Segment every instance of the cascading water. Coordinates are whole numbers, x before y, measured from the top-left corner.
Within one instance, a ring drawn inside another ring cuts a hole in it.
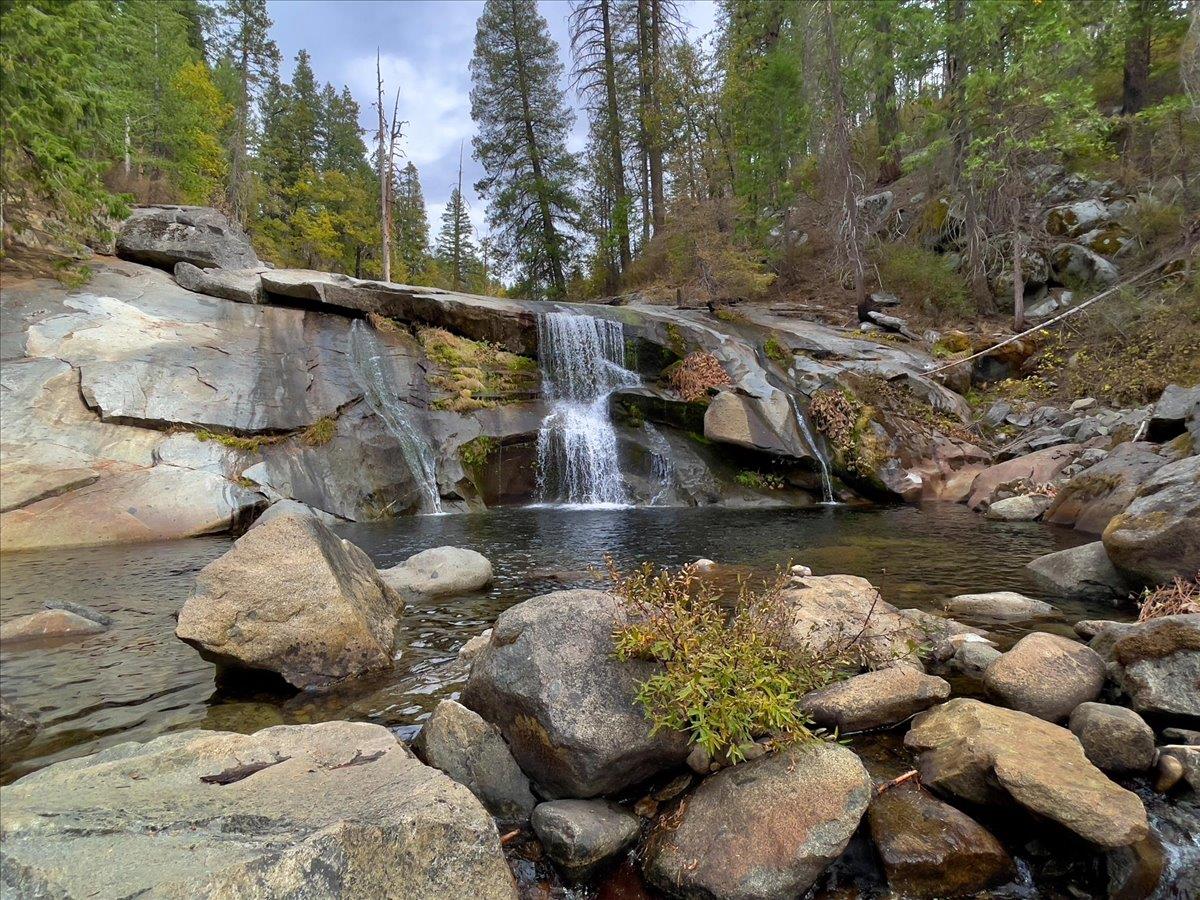
[[[823,503],[831,505],[836,504],[829,466],[821,447],[812,430],[807,417],[801,409],[794,396],[789,394],[789,400],[792,406],[799,431],[811,450],[814,457],[817,461],[821,473],[823,493]]]
[[[672,457],[670,444],[654,425],[647,421],[643,425],[647,438],[647,444],[652,456],[651,475],[658,485],[657,491],[650,501],[651,507],[664,502],[676,485],[677,477]]]
[[[437,484],[435,456],[419,422],[415,421],[412,407],[399,399],[401,393],[385,357],[385,350],[373,330],[360,319],[352,323],[350,337],[350,356],[352,371],[367,404],[382,421],[389,432],[399,442],[402,455],[414,479],[422,493],[422,512],[437,514],[443,513]]]
[[[538,438],[539,487],[542,501],[581,505],[626,505],[629,501],[618,463],[616,434],[609,416],[609,396],[618,388],[638,383],[638,377],[624,367],[624,342],[621,323],[565,312],[554,312],[538,316],[539,357],[544,391],[553,406],[540,427]]]

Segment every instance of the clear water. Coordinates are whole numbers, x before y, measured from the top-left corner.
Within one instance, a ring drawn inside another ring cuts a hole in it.
[[[403,457],[412,476],[422,492],[422,512],[441,515],[442,508],[436,473],[436,457],[426,435],[427,430],[416,419],[417,411],[399,398],[408,394],[407,387],[396,384],[385,350],[372,328],[360,319],[352,323],[350,338],[352,371],[368,405],[399,443]]]
[[[668,502],[677,484],[678,479],[673,460],[672,451],[669,443],[659,430],[647,420],[642,426],[647,436],[647,445],[652,455],[651,476],[656,485],[655,494],[651,497],[648,506],[656,506]]]
[[[843,572],[869,577],[896,606],[932,609],[944,598],[967,591],[1012,589],[1043,597],[1025,575],[1023,564],[1036,556],[1079,543],[1076,533],[1035,524],[991,522],[957,505],[876,509],[734,510],[719,508],[654,508],[574,511],[552,508],[504,508],[473,515],[408,517],[385,523],[348,525],[340,533],[364,549],[380,567],[394,565],[421,549],[448,544],[475,548],[492,559],[498,578],[487,593],[410,605],[401,619],[398,664],[390,674],[328,695],[288,694],[245,678],[217,685],[214,668],[173,636],[174,616],[189,593],[196,571],[229,548],[229,538],[217,537],[167,543],[9,554],[0,559],[0,620],[35,611],[50,599],[84,602],[114,617],[112,630],[82,639],[0,648],[0,687],[5,697],[35,712],[45,727],[34,743],[19,755],[5,756],[0,778],[4,782],[52,762],[82,755],[124,740],[144,740],[171,730],[196,727],[250,732],[273,724],[350,718],[406,727],[422,721],[439,699],[454,694],[464,677],[452,663],[461,644],[487,627],[507,606],[550,590],[597,583],[590,571],[610,553],[623,567],[649,560],[674,566],[704,556],[730,565],[730,572],[767,575],[789,560],[809,565],[819,574]],[[1066,633],[1076,619],[1115,615],[1106,605],[1061,604],[1065,621],[1049,628]],[[1017,639],[1020,628],[997,633],[1004,643]]]
[[[797,402],[794,396],[789,394],[789,398],[801,436],[804,438],[817,462],[821,473],[823,493],[823,503],[832,504],[836,502],[834,494],[830,469],[825,452],[812,429],[807,417]]]
[[[565,312],[555,312],[538,316],[539,356],[543,379],[543,390],[552,407],[540,427],[538,438],[539,485],[542,502],[584,506],[622,506],[630,501],[619,469],[616,434],[610,418],[608,398],[615,389],[637,383],[637,376],[624,368],[625,352],[622,326],[616,322]]]

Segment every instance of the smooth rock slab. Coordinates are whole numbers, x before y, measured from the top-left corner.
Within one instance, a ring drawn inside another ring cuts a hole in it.
[[[1078,444],[1065,444],[1047,448],[990,466],[979,473],[972,484],[967,503],[970,508],[978,510],[990,504],[1001,486],[1017,483],[1028,486],[1034,486],[1054,481],[1082,450]]]
[[[1026,568],[1043,589],[1074,599],[1111,600],[1127,596],[1131,589],[1129,582],[1117,571],[1110,560],[1102,542],[1096,541],[1091,543],[1040,556],[1026,564]]]
[[[1161,467],[1142,485],[1137,496],[1122,513],[1113,518],[1103,533],[1104,545],[1112,562],[1118,569],[1134,578],[1153,585],[1170,583],[1174,577],[1193,578],[1200,569],[1200,456],[1191,456]]]
[[[222,665],[274,671],[299,688],[320,687],[365,672],[391,668],[398,614],[404,601],[379,579],[371,560],[356,546],[339,538],[326,526],[312,517],[282,517],[244,534],[226,554],[204,567],[198,574],[194,591],[179,613],[175,635],[198,649],[203,657]]]
[[[708,778],[673,812],[660,819],[645,848],[644,870],[649,882],[672,896],[727,898],[739,900],[782,900],[803,895],[827,866],[842,854],[871,800],[871,780],[857,755],[843,746],[818,742],[793,746],[757,760],[734,766]]]
[[[537,784],[543,796],[585,798],[611,793],[637,783],[662,770],[683,763],[689,751],[687,735],[662,731],[651,735],[651,725],[635,698],[639,684],[659,668],[651,661],[618,661],[614,656],[613,631],[623,613],[616,597],[600,591],[576,590],[550,593],[513,606],[498,616],[489,642],[475,658],[460,702],[500,728],[521,769]]]
[[[513,758],[499,731],[474,712],[451,700],[442,700],[423,727],[414,744],[414,749],[427,764],[439,769],[470,790],[496,818],[508,823],[525,824],[537,803],[530,790],[528,780]]]
[[[1051,503],[1051,498],[1045,495],[1020,495],[996,501],[989,506],[985,514],[988,519],[1011,522],[1018,522],[1035,521],[1048,509]]]
[[[181,287],[194,292],[232,301],[255,304],[263,303],[263,293],[260,273],[265,269],[247,269],[239,270],[217,269],[202,269],[188,262],[181,261],[174,266],[174,278]]]
[[[534,809],[531,824],[551,860],[572,880],[581,881],[590,878],[610,863],[636,839],[640,830],[639,817],[612,803],[590,800],[556,800],[540,804]]]
[[[444,546],[423,551],[410,557],[402,564],[380,571],[380,577],[399,593],[418,594],[432,597],[457,595],[479,590],[491,583],[493,576],[492,564],[484,555],[469,549]]]
[[[364,723],[330,722],[317,725],[279,726],[250,735],[202,731],[177,732],[144,744],[124,743],[84,758],[51,765],[0,790],[3,806],[0,882],[4,896],[51,896],[63,898],[184,897],[401,897],[426,900],[468,896],[488,900],[517,897],[493,821],[467,789],[415,759],[384,727]]]
[[[871,836],[880,855],[891,888],[902,896],[935,898],[970,896],[1012,878],[1016,872],[1012,859],[995,837],[976,821],[910,782],[886,789],[872,801],[868,813]]]
[[[1016,622],[1042,618],[1056,617],[1059,613],[1050,604],[1010,591],[1000,591],[977,594],[966,594],[952,597],[943,604],[945,610],[950,613],[979,621],[994,622]]]
[[[940,794],[980,805],[1016,803],[1101,847],[1114,848],[1135,844],[1148,834],[1146,811],[1137,795],[1116,785],[1088,760],[1078,739],[1068,730],[1025,713],[994,706],[973,699],[955,698],[918,716],[905,738],[905,745],[920,752],[918,767],[922,783]]]
[[[1035,632],[1027,635],[989,665],[984,674],[984,683],[990,692],[1012,708],[1052,721],[1064,720],[1079,704],[1097,700],[1105,680],[1105,666],[1102,658],[1086,645],[1058,635]]]
[[[842,734],[895,725],[949,697],[951,688],[945,680],[903,667],[892,667],[862,674],[810,693],[801,698],[800,704],[818,725],[838,728]]]
[[[1125,707],[1087,701],[1079,705],[1070,715],[1069,728],[1079,739],[1089,760],[1105,772],[1131,772],[1149,769],[1155,761],[1155,733],[1137,713]]]

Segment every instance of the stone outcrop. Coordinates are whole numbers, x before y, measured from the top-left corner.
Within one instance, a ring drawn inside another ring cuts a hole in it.
[[[1057,610],[1048,603],[1011,591],[1000,591],[977,594],[958,595],[945,601],[943,607],[948,613],[975,621],[991,623],[1027,621],[1057,617]]]
[[[246,234],[223,214],[211,208],[187,206],[149,206],[136,208],[119,229],[116,241],[117,255],[125,259],[172,270],[178,262],[190,263],[200,268],[244,269],[258,267],[258,260]]]
[[[187,897],[402,896],[422,900],[468,895],[483,900],[516,900],[516,889],[502,853],[495,824],[467,789],[417,760],[383,727],[364,723],[330,722],[323,724],[273,727],[252,735],[204,731],[177,732],[144,744],[124,743],[83,758],[55,764],[0,790],[3,805],[1,885],[4,895],[109,898],[136,896]]]
[[[1050,721],[1059,721],[1067,718],[1078,705],[1097,699],[1105,681],[1105,667],[1102,658],[1086,645],[1061,636],[1035,631],[1024,637],[1011,649],[992,662],[985,671],[983,681],[989,691],[1008,706]]]
[[[1111,849],[1135,844],[1148,834],[1146,812],[1139,797],[1112,782],[1086,758],[1078,740],[1066,729],[1030,715],[965,698],[957,698],[919,715],[905,738],[905,745],[920,752],[918,767],[922,783],[938,793],[979,805],[1016,803],[1099,846]]]
[[[1094,542],[1041,556],[1026,564],[1026,568],[1043,589],[1066,598],[1101,600],[1115,600],[1129,595],[1133,586],[1112,564],[1102,542]]]
[[[871,837],[878,851],[891,889],[902,896],[936,898],[971,896],[1010,879],[1015,875],[1015,867],[1010,856],[990,832],[968,816],[912,783],[905,783],[885,790],[872,801],[868,813]]]
[[[566,799],[541,803],[534,809],[531,824],[551,861],[573,881],[582,881],[593,877],[615,860],[639,835],[640,825],[638,817],[615,804],[603,801]]]
[[[461,697],[463,704],[500,728],[522,770],[534,781],[544,796],[585,798],[608,794],[634,784],[666,768],[683,763],[688,751],[686,735],[661,731],[651,736],[651,725],[635,698],[639,683],[657,668],[649,661],[617,661],[613,649],[613,631],[621,612],[617,598],[599,591],[578,590],[549,593],[509,608],[497,618],[489,643],[475,659]]]
[[[1089,761],[1106,772],[1117,773],[1142,771],[1151,768],[1156,758],[1155,733],[1137,713],[1125,707],[1093,702],[1086,702],[1079,705],[1070,716],[1069,727],[1079,740]]]
[[[1078,530],[1099,535],[1104,531],[1112,517],[1123,511],[1136,494],[1141,485],[1169,460],[1160,454],[1154,444],[1127,442],[1117,446],[1101,460],[1074,477],[1059,489],[1045,516],[1045,521],[1051,524],[1072,526]]]
[[[234,269],[200,268],[189,262],[182,261],[175,264],[173,271],[174,277],[179,286],[194,292],[237,302],[256,304],[263,302],[263,293],[260,274],[268,270],[264,268],[246,269]]]
[[[903,667],[892,667],[859,675],[805,695],[801,699],[800,704],[818,725],[835,727],[843,734],[895,725],[949,697],[951,688],[945,680]]]
[[[1117,281],[1120,273],[1115,265],[1096,252],[1080,244],[1066,243],[1055,246],[1050,253],[1050,263],[1055,276],[1061,282],[1098,288],[1108,287]]]
[[[443,546],[419,552],[398,565],[380,571],[380,577],[391,587],[402,594],[417,594],[431,597],[450,596],[478,591],[491,583],[493,576],[492,564],[485,556],[471,549]]]
[[[803,895],[826,867],[844,851],[871,798],[871,779],[855,754],[843,746],[819,743],[793,746],[757,760],[728,768],[708,778],[677,809],[659,820],[645,847],[644,870],[649,881],[672,896],[780,900]]]
[[[1200,716],[1200,613],[1163,617],[1133,624],[1103,623],[1089,645],[1107,662],[1110,677],[1130,698],[1133,709],[1140,713]]]
[[[1191,578],[1200,570],[1200,456],[1191,456],[1163,466],[1144,482],[1134,500],[1110,522],[1103,534],[1104,547],[1115,566],[1127,575],[1150,584],[1166,584],[1176,577]]]
[[[208,659],[221,665],[274,671],[299,688],[321,687],[365,672],[391,668],[398,614],[403,605],[401,598],[381,580],[367,555],[312,517],[283,517],[248,532],[224,555],[201,569],[194,591],[179,613],[176,636],[197,648]]]
[[[1148,436],[1151,440],[1160,441],[1170,440],[1187,431],[1192,432],[1195,439],[1195,430],[1200,420],[1200,385],[1187,388],[1173,384],[1166,387],[1153,409],[1148,429]]]
[[[984,469],[974,480],[967,502],[971,509],[983,509],[994,500],[1001,489],[1010,486],[1027,488],[1053,482],[1078,454],[1082,448],[1075,444],[1064,444],[1045,448],[1020,457],[1002,462]]]
[[[442,771],[471,791],[497,819],[507,823],[522,824],[527,823],[536,803],[530,790],[528,780],[517,764],[499,732],[477,714],[452,700],[442,700],[418,735],[413,747],[424,762]]]

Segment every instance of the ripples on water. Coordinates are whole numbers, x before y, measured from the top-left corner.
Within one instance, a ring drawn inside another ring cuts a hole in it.
[[[347,525],[339,531],[366,551],[380,568],[393,565],[422,549],[447,544],[476,548],[492,559],[498,577],[488,593],[410,605],[402,617],[399,660],[394,672],[335,693],[287,695],[245,676],[217,685],[214,668],[173,635],[175,614],[188,595],[196,571],[229,548],[229,539],[217,537],[156,544],[5,555],[0,564],[0,619],[35,611],[52,598],[84,603],[111,615],[116,623],[108,632],[78,640],[30,644],[0,652],[0,683],[5,697],[35,712],[45,728],[22,755],[5,757],[3,782],[48,764],[127,740],[144,740],[168,731],[196,727],[247,732],[275,724],[355,717],[391,726],[411,726],[460,686],[462,675],[451,664],[459,647],[514,603],[553,589],[597,584],[590,571],[609,552],[623,567],[649,560],[673,566],[704,556],[767,576],[788,560],[810,565],[817,574],[850,573],[870,578],[893,605],[933,609],[941,599],[963,592],[1009,589],[1044,597],[1027,578],[1023,565],[1034,557],[1082,542],[1076,533],[1035,524],[992,523],[958,505],[919,508],[783,510],[669,509],[564,510],[549,508],[500,509],[477,515],[406,518],[385,523]],[[1081,618],[1114,615],[1108,607],[1061,604],[1067,624]]]

